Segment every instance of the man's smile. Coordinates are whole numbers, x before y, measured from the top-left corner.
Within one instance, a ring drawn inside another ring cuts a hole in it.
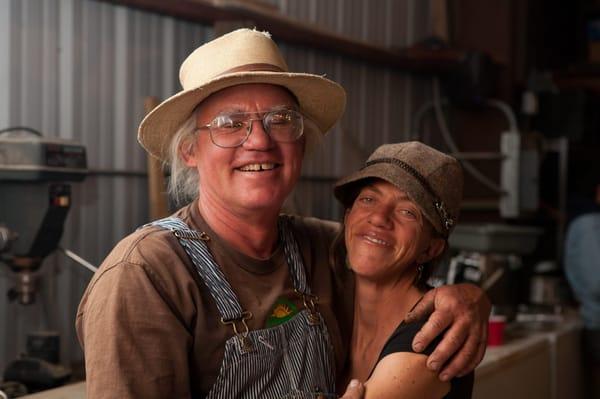
[[[256,172],[267,171],[272,170],[281,166],[281,164],[269,163],[254,163],[250,164],[244,165],[236,169],[243,172]]]

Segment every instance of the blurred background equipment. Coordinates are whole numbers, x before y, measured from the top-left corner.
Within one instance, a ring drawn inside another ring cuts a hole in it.
[[[522,257],[531,253],[535,250],[538,238],[541,234],[541,229],[524,226],[513,226],[506,224],[459,224],[449,239],[450,246],[459,253],[450,260],[446,278],[447,283],[469,282],[481,286],[487,293],[495,307],[500,310],[510,320],[514,319],[518,307],[517,284],[517,272],[523,265]]]
[[[18,359],[11,362],[6,369],[3,377],[5,381],[10,381],[19,383],[25,386],[29,392],[33,392],[47,389],[59,386],[65,383],[71,376],[71,372],[70,368],[59,364],[60,340],[59,333],[48,331],[32,333],[27,335],[27,345],[26,352]]]
[[[31,305],[36,299],[38,271],[44,259],[58,248],[63,231],[64,223],[71,205],[71,182],[83,181],[87,173],[86,151],[84,147],[72,141],[43,138],[39,132],[24,126],[0,130],[0,193],[0,263],[7,266],[14,274],[14,285],[7,293],[8,299],[23,305]],[[57,332],[28,333],[26,354],[8,364],[3,375],[4,381],[25,386],[29,392],[45,389],[61,385],[71,376],[71,369],[59,364],[60,337]]]
[[[83,181],[87,172],[86,152],[84,147],[71,141],[44,139],[39,132],[22,126],[0,130],[0,189],[2,193],[0,211],[0,261],[16,273],[16,284],[8,293],[9,300],[27,305],[35,301],[36,273],[44,259],[57,248],[63,232],[63,226],[71,204],[71,190],[70,181]]]

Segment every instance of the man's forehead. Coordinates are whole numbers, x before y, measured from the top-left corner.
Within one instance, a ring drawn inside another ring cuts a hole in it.
[[[274,107],[283,106],[295,106],[296,102],[295,97],[285,87],[269,84],[244,84],[226,88],[212,94],[199,104],[195,110],[202,112],[205,110],[213,112],[230,111],[246,111],[250,109],[255,109],[257,106],[270,109]]]

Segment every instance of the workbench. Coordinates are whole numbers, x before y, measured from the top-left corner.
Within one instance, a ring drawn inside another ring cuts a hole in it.
[[[566,399],[583,398],[582,363],[580,349],[580,336],[582,325],[578,317],[570,316],[563,322],[547,326],[542,329],[525,329],[517,334],[507,334],[505,344],[497,347],[489,347],[482,362],[475,371],[475,384],[472,399]],[[85,399],[85,383],[81,382],[23,397],[21,399]]]
[[[475,371],[475,380],[473,399],[566,399],[583,398],[583,368],[580,345],[582,325],[578,316],[565,316],[564,322],[551,324],[544,327],[517,329],[520,333],[512,336],[507,332],[505,344],[497,347],[488,347],[484,359]]]

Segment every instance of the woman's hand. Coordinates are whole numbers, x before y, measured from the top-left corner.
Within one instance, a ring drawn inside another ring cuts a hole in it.
[[[344,394],[340,399],[362,399],[364,396],[365,391],[364,386],[364,385],[357,380],[353,378],[350,382],[345,393]]]
[[[473,370],[482,359],[485,352],[487,340],[487,327],[488,319],[491,309],[491,303],[483,291],[477,286],[470,284],[457,284],[438,287],[429,291],[415,308],[406,318],[407,323],[425,318],[429,314],[429,318],[415,337],[412,344],[414,352],[420,352],[430,344],[433,339],[445,331],[443,338],[429,357],[426,366],[433,371],[441,370],[439,376],[441,380],[446,381],[456,376],[462,376]]]

